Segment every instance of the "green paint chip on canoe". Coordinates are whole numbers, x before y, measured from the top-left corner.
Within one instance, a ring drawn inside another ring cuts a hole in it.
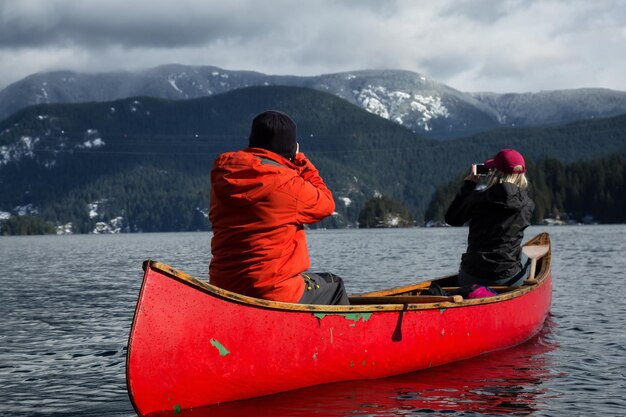
[[[446,308],[441,308],[440,310],[439,308],[440,314],[443,314],[446,310]]]
[[[355,366],[354,361],[350,361],[350,365],[349,363],[350,367],[354,367]]]
[[[220,356],[225,356],[231,353],[230,352],[230,351],[225,348],[220,342],[215,339],[211,339],[210,341],[211,345],[215,347],[219,352]]]
[[[181,413],[181,409],[180,405],[176,404],[175,406],[174,404],[173,410],[174,414],[179,414]]]
[[[314,313],[313,315],[317,318],[321,320],[328,315],[338,315],[342,316],[347,320],[351,321],[358,322],[359,320],[365,322],[371,318],[372,314],[371,312],[369,313],[352,313],[344,314],[322,313]],[[350,325],[353,327],[355,325]]]
[[[360,320],[364,322],[366,322],[371,318],[372,314],[371,312],[369,313],[354,313],[346,314],[345,316],[346,320],[357,322]]]

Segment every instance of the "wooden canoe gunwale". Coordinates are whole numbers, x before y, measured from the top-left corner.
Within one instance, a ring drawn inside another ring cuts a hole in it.
[[[430,303],[422,301],[413,303],[407,301],[408,297],[397,297],[403,302],[393,303],[394,295],[405,295],[428,287],[432,281],[447,282],[452,280],[457,276],[451,275],[429,281],[394,288],[386,290],[359,294],[359,298],[370,297],[380,300],[382,296],[389,299],[389,303],[381,304],[358,304],[345,306],[298,304],[259,299],[239,294],[217,287],[160,262],[150,260],[144,261],[144,269],[156,270],[182,283],[212,296],[228,301],[253,307],[276,310],[302,312],[312,312],[342,313],[361,312],[422,310],[465,307],[495,303],[516,298],[525,294],[542,285],[550,273],[551,251],[550,250],[537,262],[536,282],[531,285],[525,285],[492,297],[473,299],[465,299],[460,302],[451,301],[440,301],[441,297],[434,298],[438,301]],[[529,241],[526,245],[549,245],[550,241],[548,233],[541,233]],[[420,300],[424,299],[423,295]]]

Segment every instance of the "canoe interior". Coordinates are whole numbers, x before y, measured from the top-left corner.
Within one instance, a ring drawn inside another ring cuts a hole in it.
[[[350,295],[351,306],[308,305],[278,302],[259,299],[238,294],[219,288],[162,263],[150,260],[144,262],[144,269],[148,267],[159,271],[181,282],[211,295],[233,302],[271,309],[295,311],[360,312],[364,311],[399,310],[409,310],[457,307],[471,305],[493,303],[520,296],[530,291],[535,287],[542,284],[549,275],[551,262],[550,239],[548,233],[541,233],[529,240],[524,246],[547,246],[547,252],[537,259],[535,278],[518,287],[489,287],[496,291],[498,295],[490,297],[475,299],[464,299],[459,296],[446,297],[442,296],[421,295],[434,281],[445,290],[452,290],[458,287],[458,274],[450,275],[431,280],[393,288],[359,294]]]

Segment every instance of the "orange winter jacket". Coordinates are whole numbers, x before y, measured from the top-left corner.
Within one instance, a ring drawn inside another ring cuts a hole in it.
[[[324,183],[315,167],[302,153],[297,154],[293,162],[273,152],[258,148],[248,148],[241,151],[224,153],[215,160],[211,175],[211,200],[209,217],[212,224],[213,234],[211,245],[212,257],[209,270],[210,282],[217,286],[234,292],[259,298],[288,302],[298,302],[304,291],[304,281],[300,275],[310,264],[303,225],[316,222],[333,213],[335,206],[331,193]]]

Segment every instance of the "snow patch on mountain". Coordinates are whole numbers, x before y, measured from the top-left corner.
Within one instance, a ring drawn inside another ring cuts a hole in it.
[[[57,226],[56,234],[59,235],[69,235],[73,234],[73,225],[70,221],[68,223],[60,225]]]
[[[346,207],[350,206],[352,204],[352,200],[350,198],[346,197],[338,197],[338,200],[342,201]]]
[[[0,211],[0,221],[5,221],[10,219],[11,217],[16,216],[20,217],[23,216],[35,216],[39,214],[39,209],[31,203],[30,204],[17,206],[13,208],[12,213],[5,211]]]
[[[0,146],[0,166],[6,165],[7,164],[11,161],[12,157],[12,155],[11,151],[8,146]]]
[[[40,88],[39,92],[35,92],[35,98],[36,104],[45,104],[49,102],[49,97],[47,89],[47,82],[42,82],[41,88]]]
[[[196,211],[200,213],[204,218],[208,219],[209,217],[209,212],[207,208],[196,207]]]
[[[140,101],[136,100],[135,100],[131,103],[130,107],[130,111],[133,112],[137,112],[139,108],[142,104]]]
[[[95,223],[93,228],[90,233],[95,234],[116,234],[124,231],[124,216],[123,218],[124,211],[122,210],[121,214],[111,219],[107,220],[107,216],[103,209],[109,201],[108,199],[104,198],[87,204],[89,218],[93,220],[100,220]]]
[[[88,206],[89,214],[89,218],[93,219],[94,218],[99,216],[98,209],[99,204],[100,202],[98,201],[94,201],[96,202],[89,203]]]
[[[118,234],[122,231],[123,225],[123,217],[119,216],[112,219],[108,222],[97,222],[92,232],[94,234]]]
[[[0,167],[14,161],[18,161],[24,157],[34,157],[34,150],[36,145],[39,141],[38,137],[34,138],[27,136],[21,136],[21,138],[13,144],[0,146]]]
[[[39,213],[39,209],[35,206],[30,203],[26,205],[17,206],[14,208],[14,212],[19,216],[36,215]]]
[[[383,95],[387,93],[385,87],[379,87],[373,88],[369,86],[367,88],[360,91],[356,90],[354,92],[360,105],[367,111],[377,115],[386,119],[390,118],[388,106],[384,102]]]
[[[177,76],[173,74],[172,74],[168,77],[168,81],[169,83],[176,91],[185,96],[188,96],[182,91],[184,90],[180,89],[176,83],[176,80]]]
[[[383,86],[377,86],[370,85],[360,90],[352,90],[358,104],[367,111],[389,120],[391,120],[411,128],[420,128],[427,131],[432,131],[431,121],[440,118],[446,118],[450,117],[450,112],[442,102],[441,97],[420,95],[398,90],[392,91]],[[408,120],[416,120],[413,124]]]
[[[77,145],[77,148],[88,148],[88,149],[101,147],[106,144],[102,138],[101,138],[99,133],[97,129],[87,129],[84,136],[84,140],[81,144]]]
[[[397,227],[399,226],[402,219],[399,215],[390,213],[388,214],[387,214],[384,220],[384,225],[387,227]]]
[[[103,146],[105,145],[105,143],[101,138],[97,138],[92,140],[84,142],[83,145],[84,147],[89,148],[93,148]]]
[[[22,136],[20,140],[23,144],[23,152],[25,156],[30,156],[30,157],[34,156],[33,150],[36,143],[39,142],[39,138],[34,139],[29,136]]]
[[[422,115],[422,117],[418,119],[418,126],[422,127],[427,131],[432,130],[432,126],[429,125],[429,121],[442,117],[446,118],[450,117],[450,113],[446,107],[444,106],[440,97],[426,96],[422,96],[417,94],[413,96],[414,100],[410,104],[411,110]]]

